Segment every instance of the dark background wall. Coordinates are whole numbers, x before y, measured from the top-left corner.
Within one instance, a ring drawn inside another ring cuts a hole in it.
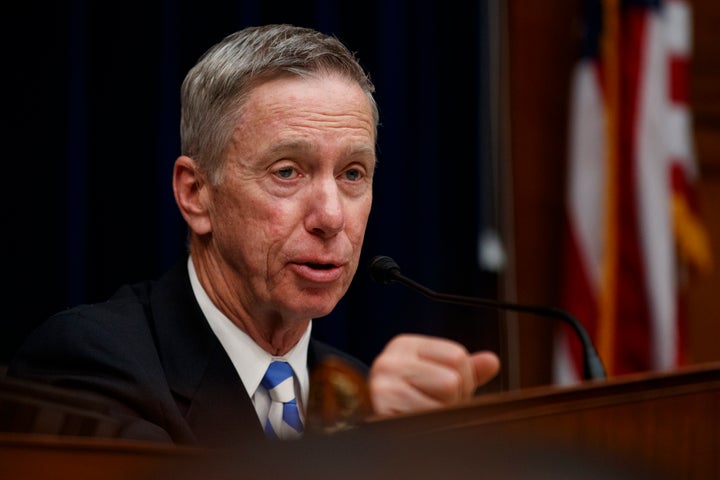
[[[375,196],[361,267],[349,294],[331,317],[314,322],[318,335],[369,362],[395,332],[410,331],[439,334],[460,340],[470,348],[499,348],[493,313],[441,307],[399,287],[372,285],[364,267],[375,254],[393,255],[407,274],[439,290],[495,296],[495,276],[476,267],[476,237],[482,215],[482,193],[478,188],[483,159],[479,146],[483,94],[482,6],[472,2],[452,7],[441,1],[385,2],[304,1],[295,2],[208,0],[201,2],[176,0],[105,2],[70,0],[16,3],[0,17],[0,49],[4,94],[2,243],[4,288],[0,361],[5,361],[31,328],[51,313],[75,304],[105,300],[120,284],[156,277],[184,254],[185,228],[172,200],[171,167],[179,152],[179,87],[185,73],[209,46],[235,30],[255,23],[286,22],[313,27],[340,37],[357,54],[375,81],[381,116]]]

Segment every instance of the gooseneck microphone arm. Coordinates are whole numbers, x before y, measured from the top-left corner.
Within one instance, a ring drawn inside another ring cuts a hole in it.
[[[376,256],[370,262],[369,269],[371,277],[376,281],[382,284],[400,283],[417,291],[429,298],[443,302],[467,306],[471,306],[531,313],[541,316],[550,317],[562,320],[572,328],[581,342],[584,360],[583,372],[585,380],[606,379],[605,369],[597,353],[587,332],[583,326],[576,318],[566,311],[554,308],[520,304],[491,300],[474,297],[450,294],[436,292],[406,277],[401,273],[398,265],[392,258],[385,256]]]

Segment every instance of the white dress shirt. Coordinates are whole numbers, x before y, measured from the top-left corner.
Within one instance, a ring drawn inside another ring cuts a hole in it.
[[[211,328],[230,358],[244,386],[256,409],[260,423],[263,425],[268,414],[271,400],[267,391],[260,383],[270,363],[275,360],[282,360],[288,362],[291,366],[295,375],[295,391],[301,418],[305,423],[305,413],[309,392],[309,375],[307,367],[307,354],[312,322],[296,345],[284,356],[274,356],[262,349],[243,331],[239,328],[214,305],[200,283],[194,268],[191,257],[188,261],[188,270],[193,292],[200,307]]]

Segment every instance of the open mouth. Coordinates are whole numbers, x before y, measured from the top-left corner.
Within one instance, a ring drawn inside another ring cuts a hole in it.
[[[331,269],[335,267],[335,265],[334,264],[314,263],[310,262],[305,264],[307,265],[307,266],[314,269],[321,270],[327,270]]]

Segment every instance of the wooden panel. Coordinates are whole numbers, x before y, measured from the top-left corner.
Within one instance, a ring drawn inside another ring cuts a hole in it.
[[[699,278],[692,278],[689,283],[688,292],[689,318],[689,361],[696,363],[720,360],[720,349],[717,338],[720,333],[720,308],[719,304],[720,292],[720,215],[718,211],[720,196],[720,175],[716,174],[709,178],[704,178],[699,185],[699,202],[701,210],[706,214],[706,225],[713,246],[715,266],[710,275]],[[720,130],[716,135],[720,138]]]
[[[698,189],[699,207],[709,234],[714,257],[714,269],[709,276],[692,277],[689,284],[689,360],[695,363],[720,360],[720,352],[716,339],[720,333],[720,242],[720,215],[718,211],[720,204],[720,27],[720,3],[716,0],[690,0],[693,7],[693,50],[691,68],[691,105],[693,114],[696,151],[700,174]]]
[[[586,383],[574,388],[540,387],[517,392],[479,397],[469,405],[424,415],[412,415],[402,418],[384,420],[379,426],[389,433],[401,431],[409,435],[434,434],[441,432],[475,432],[478,438],[491,436],[496,433],[506,434],[515,439],[533,439],[551,448],[570,447],[569,452],[592,452],[606,461],[621,461],[633,465],[642,471],[667,474],[667,478],[716,479],[720,474],[720,416],[717,406],[720,401],[720,364],[690,367],[678,372],[630,375],[601,382]]]
[[[45,435],[36,435],[0,433],[0,478],[33,480],[38,479],[69,480],[92,479],[115,480],[126,479],[158,479],[157,475],[169,471],[180,471],[181,466],[191,464],[199,453],[197,450],[149,443],[118,440]]]
[[[691,91],[690,98],[695,122],[696,138],[698,145],[698,160],[702,166],[713,165],[719,168],[720,164],[720,28],[720,3],[715,0],[689,0],[693,7],[693,49],[691,61],[691,75],[690,79]]]
[[[545,3],[528,0],[514,0],[508,4],[511,151],[514,203],[514,242],[517,301],[526,303],[555,305],[559,303],[558,278],[560,257],[565,175],[565,138],[570,72],[578,54],[579,36],[577,25],[581,3],[574,0],[557,0],[550,9]],[[532,319],[519,319],[520,383],[524,386],[547,384],[550,380],[551,323]]]
[[[543,387],[481,396],[453,408],[376,420],[333,434],[308,433],[301,442],[251,442],[218,450],[202,450],[120,440],[34,435],[0,434],[0,478],[53,479],[218,480],[244,478],[383,479],[492,478],[521,480],[542,478],[625,479],[716,479],[720,474],[720,411],[720,363],[667,374],[638,375],[584,384],[570,388]]]

